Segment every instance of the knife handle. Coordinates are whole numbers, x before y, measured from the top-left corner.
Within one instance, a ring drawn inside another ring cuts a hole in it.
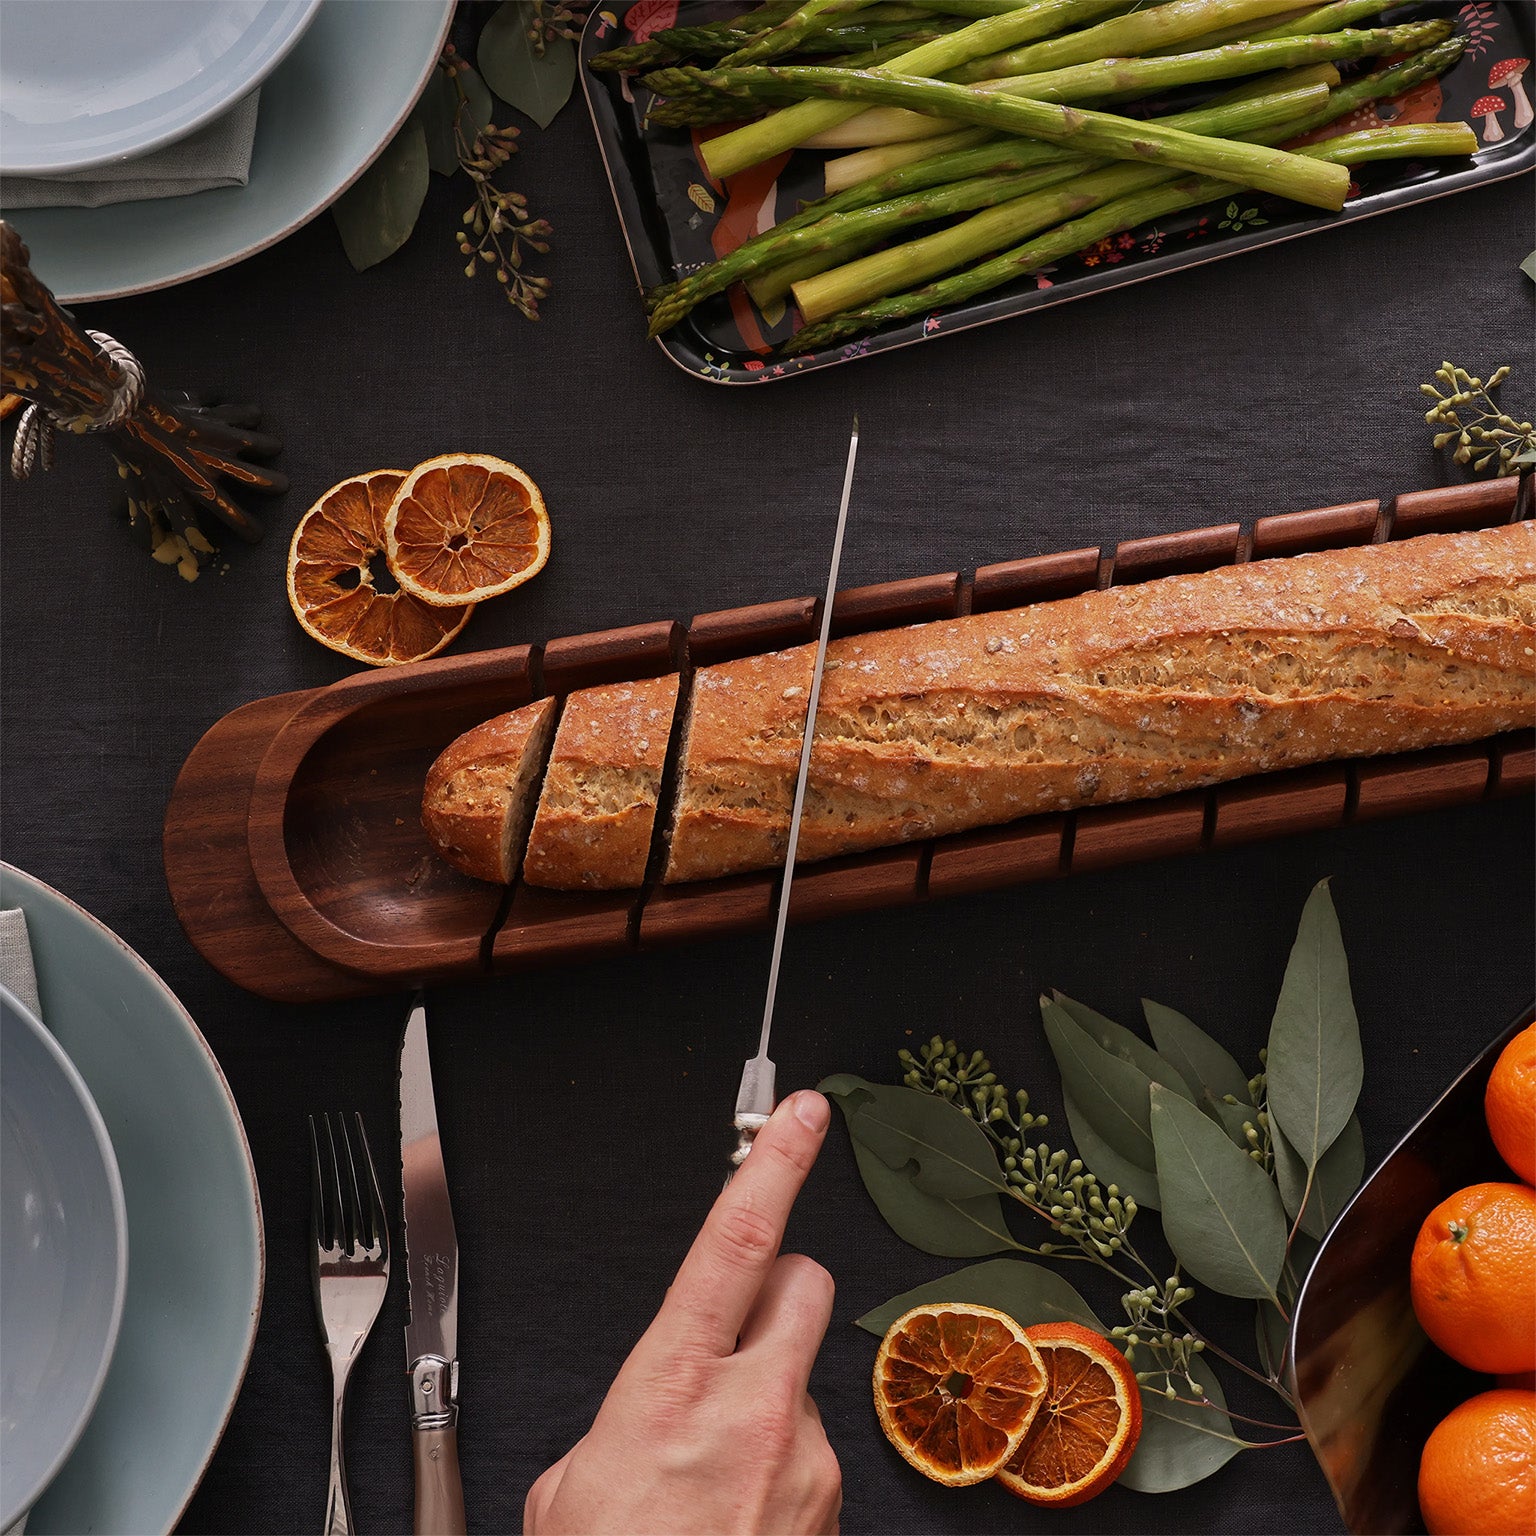
[[[466,1521],[458,1455],[456,1425],[413,1427],[413,1442],[415,1481],[414,1530],[417,1536],[465,1536]]]

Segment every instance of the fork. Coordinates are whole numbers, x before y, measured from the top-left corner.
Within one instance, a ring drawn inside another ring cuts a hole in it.
[[[354,1528],[345,1468],[343,1423],[345,1398],[351,1370],[378,1315],[389,1284],[389,1234],[361,1116],[355,1114],[355,1147],[344,1116],[326,1114],[318,1129],[315,1116],[309,1117],[312,1158],[312,1274],[317,1316],[329,1356],[333,1387],[331,1452],[325,1536],[350,1536]]]

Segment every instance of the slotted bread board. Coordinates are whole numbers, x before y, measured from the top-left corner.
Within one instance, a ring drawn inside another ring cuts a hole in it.
[[[813,640],[820,601],[805,597],[578,636],[366,673],[320,688],[262,699],[233,710],[207,732],[183,765],[166,812],[163,853],[174,908],[194,945],[224,976],[261,995],[288,1002],[333,999],[767,927],[780,877],[772,870],[715,881],[595,894],[494,887],[462,876],[434,855],[418,820],[426,767],[452,738],[486,718],[549,694],[680,671],[685,688],[691,668]],[[797,871],[790,914],[795,922],[926,900],[1531,790],[1536,781],[1536,736],[1525,730],[1475,744],[1335,763],[1244,779],[1160,799],[1030,817],[992,828],[804,866]],[[989,611],[1238,562],[1500,524],[1515,516],[1516,481],[1504,479],[1267,517],[1245,530],[1235,523],[1064,552],[845,591],[834,602],[834,636]]]

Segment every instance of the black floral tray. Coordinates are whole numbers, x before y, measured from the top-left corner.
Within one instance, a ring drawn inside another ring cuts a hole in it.
[[[1388,11],[1383,22],[1451,14],[1470,42],[1460,62],[1440,79],[1380,105],[1369,123],[1348,119],[1339,131],[1389,122],[1471,121],[1483,147],[1469,160],[1391,162],[1363,171],[1341,213],[1320,215],[1281,199],[1254,193],[1122,233],[988,296],[819,351],[785,358],[774,351],[799,325],[793,305],[764,314],[737,288],[703,304],[658,343],[682,370],[722,385],[763,383],[977,326],[1520,174],[1536,166],[1536,130],[1520,80],[1492,87],[1489,73],[1505,60],[1536,57],[1536,7],[1527,0],[1421,0]],[[803,202],[821,196],[823,154],[805,151],[743,171],[723,185],[708,178],[698,158],[694,134],[647,125],[644,115],[653,96],[634,78],[594,74],[584,66],[590,56],[671,26],[715,19],[742,8],[731,0],[639,0],[626,6],[598,4],[590,15],[581,44],[583,85],[638,280],[643,290],[709,263],[769,222],[788,216]],[[1504,112],[1472,114],[1492,96],[1503,98]]]

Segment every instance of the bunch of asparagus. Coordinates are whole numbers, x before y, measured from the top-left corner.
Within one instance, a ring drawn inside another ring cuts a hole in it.
[[[1331,212],[1343,206],[1353,166],[1381,159],[1468,155],[1478,146],[1465,123],[1387,126],[1283,149],[1372,102],[1389,100],[1449,69],[1466,46],[1447,17],[1370,26],[1393,0],[1030,0],[768,0],[727,21],[674,28],[592,60],[595,69],[640,71],[657,98],[648,117],[665,125],[741,124],[700,146],[706,172],[719,179],[796,147],[850,151],[825,162],[826,195],[714,263],[647,295],[652,337],[677,324],[699,303],[740,281],[761,307],[792,296],[805,322],[783,349],[799,353],[975,297],[1130,228],[1245,191],[1266,192]],[[1173,114],[1162,100],[1173,89],[1242,81]],[[1372,71],[1343,80],[1338,64],[1374,60]]]

